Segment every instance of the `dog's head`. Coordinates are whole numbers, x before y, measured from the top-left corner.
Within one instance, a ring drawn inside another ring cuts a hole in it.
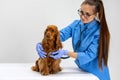
[[[52,40],[56,39],[54,38],[59,35],[59,32],[57,26],[53,25],[48,25],[46,31],[45,29],[44,37],[47,39]]]
[[[44,40],[48,42],[53,41],[55,46],[59,48],[62,48],[62,44],[60,40],[60,34],[58,30],[57,26],[53,25],[48,25],[47,28],[44,33]]]

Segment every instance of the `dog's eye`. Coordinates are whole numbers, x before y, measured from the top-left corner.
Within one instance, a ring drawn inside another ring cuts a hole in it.
[[[51,32],[54,32],[54,30],[51,30]]]
[[[48,31],[48,29],[45,30]]]

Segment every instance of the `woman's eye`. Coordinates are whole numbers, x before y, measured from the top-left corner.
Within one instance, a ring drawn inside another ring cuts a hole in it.
[[[89,17],[92,16],[88,13],[85,14]]]
[[[80,13],[83,15],[84,15],[84,13],[81,9]]]

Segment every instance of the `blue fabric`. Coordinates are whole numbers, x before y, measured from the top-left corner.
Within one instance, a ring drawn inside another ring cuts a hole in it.
[[[68,26],[63,29],[60,31],[60,35],[61,41],[64,41],[68,39],[68,38],[72,38],[72,42],[73,50],[77,53],[78,57],[75,61],[75,62],[79,68],[83,70],[91,73],[95,75],[101,80],[110,80],[109,72],[108,67],[107,67],[103,64],[102,63],[103,69],[104,70],[99,69],[98,62],[98,47],[99,35],[100,25],[98,21],[94,20],[86,24],[83,24],[81,20],[76,20]]]

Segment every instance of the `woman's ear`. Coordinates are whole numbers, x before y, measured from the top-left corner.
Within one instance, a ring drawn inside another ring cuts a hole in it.
[[[97,11],[95,19],[100,22],[99,15],[99,13]]]

